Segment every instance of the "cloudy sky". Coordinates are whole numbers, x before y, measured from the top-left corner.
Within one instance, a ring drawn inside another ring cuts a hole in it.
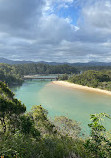
[[[111,62],[111,0],[0,0],[0,57],[4,57],[8,59],[19,60],[47,61],[60,62],[79,62],[98,61]]]

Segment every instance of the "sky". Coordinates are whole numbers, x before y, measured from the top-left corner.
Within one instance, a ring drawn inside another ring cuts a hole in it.
[[[68,63],[97,61],[102,62],[111,62],[111,0],[0,0],[0,57],[1,57],[13,60],[27,60],[36,61],[59,62],[70,62]]]

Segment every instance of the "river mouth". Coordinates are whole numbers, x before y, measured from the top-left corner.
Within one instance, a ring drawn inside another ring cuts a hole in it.
[[[88,127],[88,123],[90,123],[90,114],[92,114],[104,112],[109,114],[110,116],[111,112],[111,96],[106,95],[104,94],[100,94],[92,92],[89,92],[77,89],[72,89],[58,85],[53,84],[50,80],[39,80],[33,79],[35,80],[25,80],[22,86],[16,86],[11,88],[17,98],[21,100],[26,106],[27,108],[27,112],[28,110],[29,112],[33,105],[41,105],[46,109],[47,109],[49,114],[47,115],[52,118],[56,116],[65,116],[81,123],[81,127],[83,128],[86,134],[88,130],[89,131]],[[111,129],[110,125],[110,121],[105,120],[104,125],[109,129]]]

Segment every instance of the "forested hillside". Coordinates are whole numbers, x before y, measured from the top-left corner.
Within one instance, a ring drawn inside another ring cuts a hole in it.
[[[24,158],[39,158],[71,158],[69,157],[76,158],[106,158],[111,158],[111,137],[109,133],[107,133],[105,127],[101,123],[101,119],[104,117],[111,118],[106,114],[97,114],[91,115],[92,123],[88,125],[91,130],[90,137],[86,138],[79,136],[82,135],[81,130],[79,123],[68,118],[63,116],[56,117],[53,121],[48,118],[48,111],[44,109],[41,105],[37,106],[33,106],[31,111],[27,113],[25,105],[15,98],[13,93],[11,91],[7,86],[7,85],[0,81],[0,156],[4,156],[8,158]],[[95,87],[110,88],[111,76],[111,72],[108,70],[97,71],[91,70],[84,72],[81,74],[77,74],[78,72],[76,68],[65,65],[55,66],[51,66],[43,64],[31,64],[15,65],[11,66],[6,64],[0,64],[0,80],[4,81],[7,83],[11,84],[12,82],[16,84],[23,82],[22,77],[23,75],[34,74],[39,73],[39,74],[55,73],[60,72],[58,73],[63,73],[68,72],[60,79],[68,79],[68,74],[73,73],[77,73],[69,78],[69,81],[79,84]]]
[[[82,73],[83,74],[75,75],[71,76],[68,80],[71,82],[82,85],[91,87],[104,89],[111,90],[111,71],[107,70],[97,71],[93,70],[89,70]]]
[[[27,64],[15,65],[16,72],[19,74],[23,75],[27,75],[40,74],[62,74],[66,73],[69,74],[73,73],[77,73],[79,72],[78,69],[72,66],[66,65],[51,65],[40,63],[36,64],[32,63],[31,64]]]
[[[33,106],[31,111],[28,113],[26,113],[26,106],[16,99],[10,89],[2,82],[0,82],[0,156],[4,156],[7,158],[46,158],[71,158],[69,157],[76,158],[111,158],[111,135],[106,130],[102,124],[101,125],[101,120],[105,117],[110,118],[110,116],[104,113],[91,115],[91,123],[89,126],[91,130],[90,137],[85,138],[80,136],[81,132],[81,129],[78,123],[66,117],[62,116],[57,117],[52,121],[48,119],[48,113],[41,105],[37,106]]]
[[[80,72],[75,68],[76,67],[65,65],[59,65],[53,66],[45,64],[37,63],[39,64],[30,63],[32,64],[24,64],[14,65],[0,64],[0,80],[3,81],[4,81],[10,85],[11,84],[21,84],[23,81],[23,79],[22,79],[24,75],[28,75],[41,74],[61,74],[68,73],[66,74],[76,73],[76,74]]]
[[[98,71],[107,70],[111,70],[111,66],[109,65],[110,66],[104,65],[103,66],[101,65],[102,66],[97,65],[99,66],[95,65],[96,66],[92,65],[94,66],[88,65],[82,65],[84,66],[78,65],[72,65],[76,67],[74,68],[77,68],[79,71],[84,72],[82,71],[94,70]]]
[[[17,74],[17,71],[15,67],[16,66],[13,66],[5,64],[0,64],[0,80],[3,81],[4,81],[10,85],[11,84],[15,85],[16,84],[21,84],[23,82],[22,77],[18,72]]]
[[[78,155],[80,151],[77,150],[77,146],[82,144],[83,142],[82,140],[78,140],[76,144],[75,146],[75,144],[76,140],[79,135],[80,131],[80,128],[77,122],[69,119],[65,117],[56,118],[55,123],[56,121],[56,126],[49,120],[47,116],[48,112],[40,105],[41,106],[34,106],[31,111],[32,112],[26,113],[25,114],[26,109],[25,104],[24,106],[21,102],[14,98],[14,95],[10,90],[4,83],[0,82],[0,156],[4,156],[8,158],[15,158],[17,155],[17,158],[44,158],[42,157],[49,158],[60,158],[65,157],[70,155],[71,153],[76,151],[76,155]],[[67,128],[62,128],[61,123],[67,124]],[[71,132],[73,129],[73,133]],[[67,130],[68,128],[69,132]],[[84,147],[83,150],[85,150]]]
[[[31,63],[29,64],[9,65],[7,64],[0,64],[0,80],[3,81],[4,81],[10,85],[13,84],[13,85],[18,84],[22,84],[23,82],[23,76],[26,75],[43,74],[65,74],[61,79],[66,80],[68,79],[68,76],[66,74],[74,74],[73,76],[69,78],[69,81],[75,83],[83,85],[86,85],[90,87],[96,87],[104,89],[111,90],[111,71],[107,69],[99,70],[100,71],[92,70],[84,71],[80,74],[78,73],[82,71],[78,69],[80,68],[76,68],[72,66],[66,65],[49,65],[41,63],[35,64],[36,63]],[[88,70],[88,67],[87,68]],[[89,68],[90,70],[90,67]]]

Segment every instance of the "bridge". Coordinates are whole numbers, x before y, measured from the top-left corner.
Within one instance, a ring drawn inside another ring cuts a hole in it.
[[[46,80],[46,79],[51,80],[58,80],[58,77],[43,77],[37,76],[39,77],[29,76],[24,76],[23,79],[33,79]]]

